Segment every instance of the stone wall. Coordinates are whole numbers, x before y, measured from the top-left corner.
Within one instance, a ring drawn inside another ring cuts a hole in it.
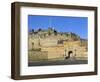
[[[58,60],[63,59],[64,59],[64,47],[62,46],[54,46],[52,47],[43,47],[42,46],[41,51],[47,51],[48,53],[48,59],[58,59],[56,60],[60,59]]]
[[[64,58],[71,56],[69,57],[74,57],[78,59],[87,59],[88,54],[87,53],[87,42],[81,42],[80,40],[76,41],[66,41],[66,40],[61,44],[56,43],[58,42],[58,41],[57,37],[55,40],[54,37],[50,37],[52,38],[40,39],[42,38],[29,39],[29,61],[38,60],[44,60],[49,59],[47,60],[52,59],[50,60],[56,59],[54,60],[58,59],[56,60],[61,59],[66,59]],[[31,51],[34,49],[41,49],[41,51]]]
[[[34,61],[40,61],[47,60],[48,59],[48,55],[47,51],[29,51],[28,54],[28,58],[29,62]]]

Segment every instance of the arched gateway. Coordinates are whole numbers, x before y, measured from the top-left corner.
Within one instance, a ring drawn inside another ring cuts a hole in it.
[[[65,57],[65,59],[71,58],[73,55],[73,51],[68,51],[68,56]]]

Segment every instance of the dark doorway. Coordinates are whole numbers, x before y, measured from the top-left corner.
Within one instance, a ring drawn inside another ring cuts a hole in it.
[[[73,53],[72,51],[69,51],[68,54],[67,58],[66,56],[65,59],[69,59]]]

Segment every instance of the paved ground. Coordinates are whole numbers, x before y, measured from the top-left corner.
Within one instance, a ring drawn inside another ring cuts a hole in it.
[[[29,66],[41,66],[54,65],[67,65],[80,64],[87,64],[89,62],[86,60],[82,60],[70,59],[66,59],[68,60],[63,60],[49,61],[39,61],[35,62],[37,61],[33,62],[29,62],[28,65]]]

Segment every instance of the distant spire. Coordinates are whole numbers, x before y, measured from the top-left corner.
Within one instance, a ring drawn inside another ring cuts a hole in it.
[[[52,20],[50,16],[49,21],[49,27],[53,27],[50,25],[52,24]]]

